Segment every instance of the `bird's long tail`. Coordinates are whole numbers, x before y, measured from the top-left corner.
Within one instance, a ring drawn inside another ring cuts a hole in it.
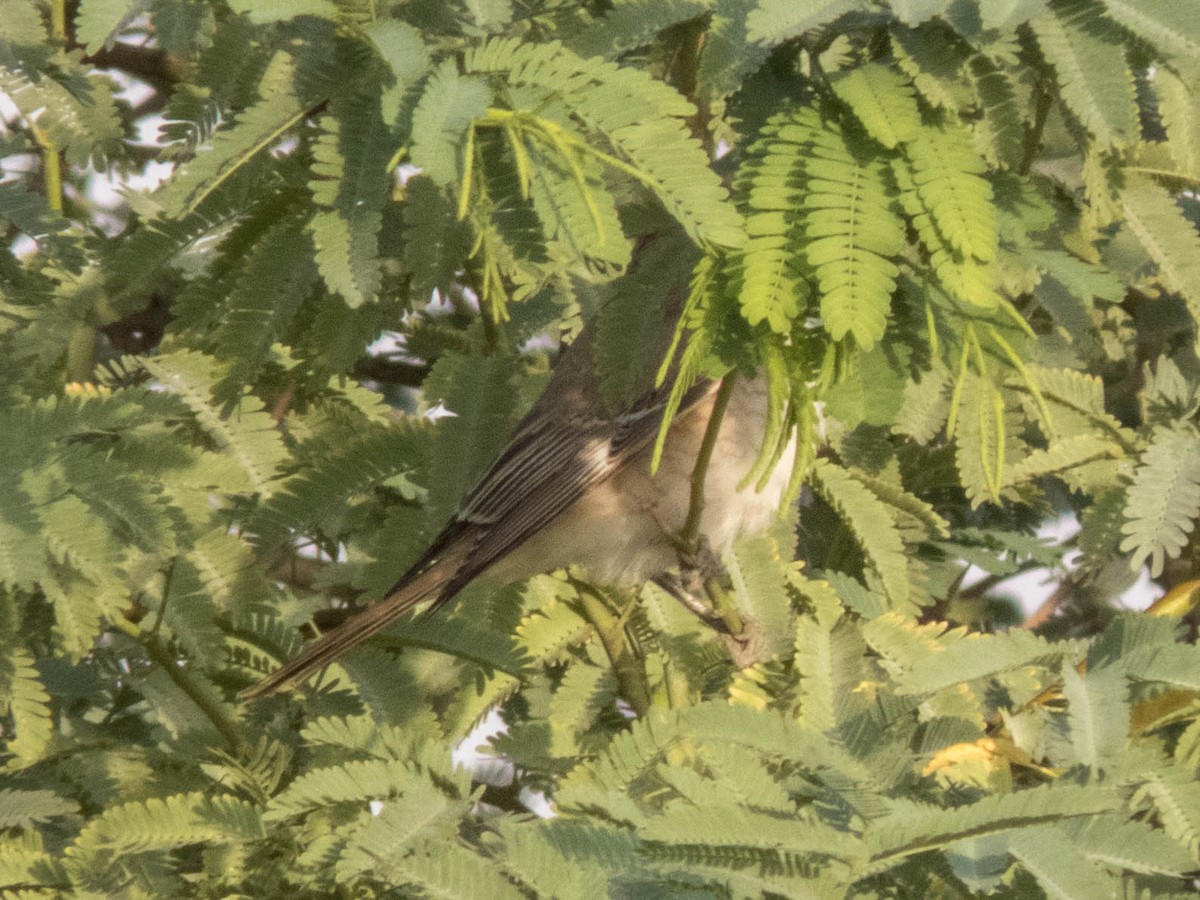
[[[443,599],[442,592],[461,570],[461,559],[443,557],[419,574],[396,585],[384,599],[366,608],[305,646],[297,656],[258,683],[240,693],[239,698],[247,701],[257,699],[297,683],[380,631],[404,613],[428,598]]]

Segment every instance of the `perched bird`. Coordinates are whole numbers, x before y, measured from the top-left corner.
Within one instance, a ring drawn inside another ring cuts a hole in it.
[[[614,413],[606,409],[593,360],[595,330],[587,328],[560,356],[547,388],[519,425],[505,449],[468,494],[431,546],[383,598],[312,641],[292,660],[241,695],[249,700],[298,682],[387,626],[404,612],[425,601],[443,604],[478,576],[486,574],[506,584],[574,563],[598,584],[640,584],[679,563],[677,537],[689,513],[692,474],[716,400],[719,383],[701,380],[688,391],[669,429],[657,472],[651,475],[652,448],[663,418],[670,386],[648,389],[627,409]],[[726,549],[738,533],[765,528],[777,512],[790,475],[795,446],[788,447],[764,485],[737,489],[753,464],[763,438],[769,408],[765,381],[739,378],[732,388],[705,479],[700,533],[714,551]],[[677,316],[664,309],[662,334],[664,350]]]

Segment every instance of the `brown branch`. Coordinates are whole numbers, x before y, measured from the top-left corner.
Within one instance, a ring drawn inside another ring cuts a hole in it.
[[[1023,630],[1036,630],[1048,622],[1059,608],[1068,598],[1072,592],[1072,585],[1067,581],[1063,581],[1055,590],[1038,608],[1035,612],[1017,627]]]

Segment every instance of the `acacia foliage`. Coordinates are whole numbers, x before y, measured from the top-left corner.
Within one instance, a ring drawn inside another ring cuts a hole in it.
[[[0,205],[10,252],[0,257],[0,890],[15,896],[594,896],[601,883],[615,896],[1183,896],[1200,861],[1200,657],[1182,615],[1195,606],[1200,473],[1200,251],[1195,193],[1200,176],[1200,18],[1192,5],[1162,0],[762,0],[372,4],[350,0],[11,0],[0,7],[0,87],[9,99]],[[297,646],[301,626],[332,600],[379,597],[437,530],[545,381],[544,335],[571,334],[601,309],[598,377],[613,404],[664,361],[639,337],[673,293],[687,298],[676,354],[680,381],[758,367],[769,377],[774,413],[760,471],[793,433],[823,453],[797,456],[800,512],[728,555],[729,593],[753,636],[737,655],[652,585],[635,602],[552,574],[503,591],[477,585],[439,617],[402,622],[298,694],[244,707],[233,696]],[[1035,631],[1015,627],[1012,609],[960,583],[966,560],[997,582],[1077,550],[1076,570],[1061,573],[1060,615]],[[450,748],[494,707],[509,725],[489,746],[516,771],[488,788],[451,763]],[[1143,568],[1172,593],[1150,615],[1115,611],[1118,592]],[[106,207],[91,192],[100,174],[126,180],[169,163],[167,180]],[[1036,525],[1069,509],[1083,524],[1072,548],[1037,541]],[[529,790],[546,791],[557,818],[522,815]],[[365,353],[382,331],[400,334],[403,353]],[[457,416],[434,421],[415,413],[442,404]],[[136,130],[158,114],[162,123],[149,143]]]

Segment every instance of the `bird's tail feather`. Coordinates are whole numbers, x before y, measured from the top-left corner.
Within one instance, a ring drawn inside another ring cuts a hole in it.
[[[402,581],[382,600],[366,608],[305,646],[298,655],[261,681],[240,693],[239,698],[246,701],[257,699],[294,684],[329,664],[344,653],[380,631],[408,610],[427,599],[437,598],[460,570],[459,561],[443,558],[407,582]]]

